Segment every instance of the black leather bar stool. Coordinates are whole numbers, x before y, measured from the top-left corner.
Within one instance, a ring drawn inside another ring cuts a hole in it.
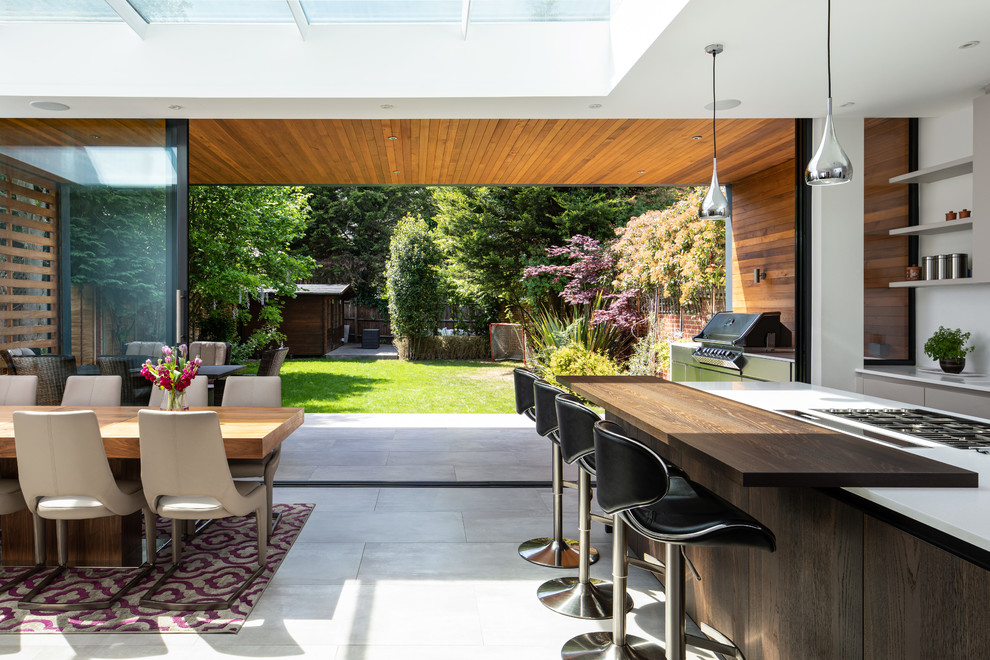
[[[613,515],[614,525],[613,570],[614,598],[625,596],[627,589],[627,525],[648,538],[665,544],[665,646],[625,634],[625,612],[614,614],[611,633],[594,632],[573,638],[562,649],[563,659],[643,660],[650,659],[684,660],[687,645],[742,659],[741,651],[720,633],[702,623],[704,632],[717,640],[685,634],[684,588],[685,566],[680,547],[690,545],[747,547],[775,551],[775,537],[771,531],[747,514],[702,486],[682,476],[683,472],[671,471],[663,460],[648,447],[623,435],[619,426],[611,422],[597,422],[594,429],[598,501],[603,510]]]
[[[534,391],[533,384],[540,379],[531,371],[521,368],[514,368],[513,373],[514,389],[516,408],[517,414],[524,415],[535,421],[535,410]]]
[[[611,525],[612,519],[592,515],[591,510],[591,477],[595,474],[593,429],[595,423],[602,420],[597,413],[581,403],[580,399],[570,394],[561,394],[556,397],[555,406],[558,423],[558,436],[562,459],[569,464],[577,461],[579,469],[579,572],[578,577],[561,577],[546,582],[538,588],[538,599],[551,610],[569,616],[588,619],[608,619],[613,615],[612,584],[590,578],[590,528],[592,520]],[[627,594],[625,605],[626,612],[632,608],[632,600]]]
[[[577,541],[563,537],[563,487],[577,488],[577,483],[563,481],[563,463],[558,434],[558,426],[555,402],[556,396],[567,392],[542,380],[537,380],[533,383],[536,429],[539,434],[550,439],[552,452],[553,537],[543,537],[529,540],[520,545],[519,553],[524,559],[540,565],[558,568],[576,568],[580,562],[580,555]],[[589,546],[589,561],[593,563],[599,558],[598,551]]]

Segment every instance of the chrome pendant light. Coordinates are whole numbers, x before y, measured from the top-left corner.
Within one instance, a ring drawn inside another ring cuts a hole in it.
[[[806,184],[814,186],[835,185],[850,182],[853,175],[852,164],[836,138],[832,118],[831,77],[830,60],[830,10],[831,0],[827,0],[827,60],[828,82],[827,112],[822,140],[816,152],[807,166],[805,173]]]
[[[705,48],[705,52],[712,55],[713,69],[712,81],[713,99],[712,105],[713,145],[713,171],[710,186],[698,210],[698,217],[715,220],[728,218],[731,214],[731,209],[728,200],[722,192],[719,184],[717,172],[717,145],[715,131],[716,99],[715,86],[715,57],[723,51],[723,46],[719,44],[711,44]]]

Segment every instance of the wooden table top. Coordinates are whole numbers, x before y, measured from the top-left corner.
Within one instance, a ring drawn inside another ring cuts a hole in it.
[[[228,458],[262,458],[274,449],[304,422],[304,409],[297,407],[265,408],[261,407],[203,407],[190,410],[212,410],[218,414]],[[97,415],[108,458],[140,458],[137,415],[141,407],[76,407],[42,406],[29,407],[19,406],[0,406],[0,458],[11,458],[16,457],[13,426],[13,412],[17,410],[47,411],[54,412],[78,410],[93,410]]]
[[[655,377],[639,376],[590,377],[564,376],[556,378],[575,392],[605,409],[609,417],[619,418],[660,441],[680,448],[707,463],[715,463],[734,481],[744,486],[817,487],[978,487],[978,474],[860,438],[823,428]]]

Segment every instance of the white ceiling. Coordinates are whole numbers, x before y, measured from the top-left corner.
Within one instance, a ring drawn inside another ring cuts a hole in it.
[[[310,26],[304,39],[295,25],[150,25],[142,38],[125,24],[0,23],[0,37],[9,56],[0,94],[0,116],[9,117],[435,118],[454,117],[656,117],[685,118],[706,116],[710,93],[711,58],[703,52],[707,43],[723,42],[726,51],[718,57],[718,97],[742,100],[740,107],[719,114],[728,117],[803,117],[824,115],[825,79],[825,0],[613,0],[613,21],[584,23],[474,24],[463,37],[460,25],[392,25]],[[838,116],[938,116],[968,105],[990,82],[990,2],[986,0],[832,0],[832,92]],[[72,106],[68,112],[45,112],[28,106],[34,100],[59,101]],[[983,43],[965,51],[957,47],[972,39]]]

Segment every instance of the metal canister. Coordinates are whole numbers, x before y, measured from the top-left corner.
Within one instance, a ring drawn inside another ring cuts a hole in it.
[[[933,256],[924,256],[922,260],[923,273],[922,276],[924,280],[934,280],[938,279],[937,263],[936,256],[932,255]]]
[[[952,278],[964,278],[968,277],[967,257],[969,256],[965,253],[953,253],[951,256],[951,274]]]
[[[951,264],[952,254],[942,254],[937,256],[938,279],[952,279],[952,268]]]

